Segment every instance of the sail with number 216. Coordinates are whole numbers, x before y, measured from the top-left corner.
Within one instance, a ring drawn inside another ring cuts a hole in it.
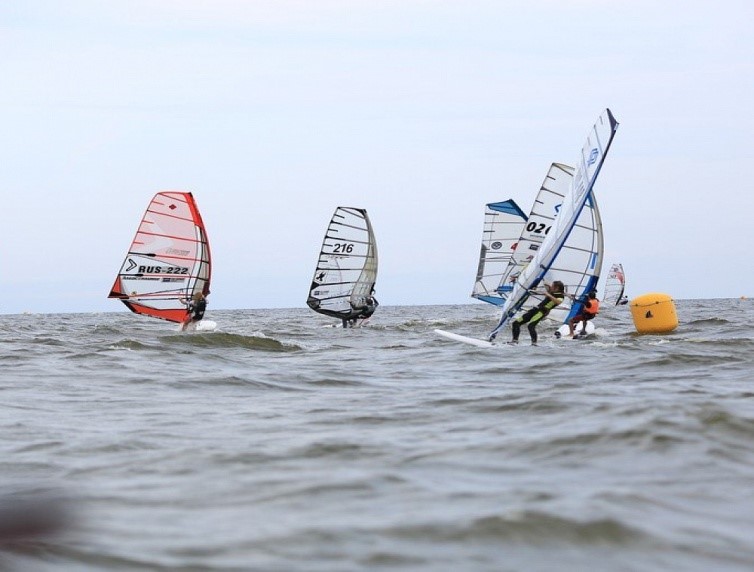
[[[570,185],[548,234],[527,266],[523,269],[502,309],[503,314],[498,324],[490,334],[489,339],[494,339],[499,332],[517,313],[525,304],[530,295],[530,290],[536,288],[547,279],[551,282],[558,279],[551,271],[558,257],[577,223],[590,196],[615,134],[618,124],[609,109],[605,109],[593,126],[581,150]]]
[[[307,305],[313,310],[321,314],[346,320],[359,316],[369,304],[373,294],[378,270],[378,257],[375,236],[367,211],[361,208],[345,207],[337,207],[331,219],[324,237],[307,299]]]
[[[193,196],[190,192],[166,191],[157,193],[148,206],[121,267],[108,297],[120,299],[132,312],[179,323],[185,322],[189,316],[188,305],[193,296],[200,293],[205,296],[209,294],[211,271],[211,255],[205,227]]]

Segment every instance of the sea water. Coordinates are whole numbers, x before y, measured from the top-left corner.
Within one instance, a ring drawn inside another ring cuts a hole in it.
[[[636,335],[627,307],[603,308],[594,338],[582,341],[556,340],[545,324],[540,326],[540,346],[531,347],[525,330],[520,345],[480,349],[435,336],[435,327],[482,338],[496,325],[497,312],[485,305],[391,307],[383,304],[365,328],[326,327],[337,322],[304,309],[208,311],[207,317],[219,324],[214,332],[179,333],[176,325],[127,313],[0,316],[0,535],[0,570],[287,571],[752,570],[754,560],[754,300],[676,300],[680,327],[666,335]],[[35,509],[43,531],[13,530],[19,514],[6,508],[18,499]]]

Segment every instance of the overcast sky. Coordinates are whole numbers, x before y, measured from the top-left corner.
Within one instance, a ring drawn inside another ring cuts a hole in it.
[[[337,205],[367,208],[374,225],[380,257],[377,297],[385,305],[470,303],[482,231],[484,203],[513,198],[527,211],[552,161],[573,164],[592,124],[607,106],[621,124],[596,186],[605,232],[605,275],[611,262],[623,262],[630,296],[659,290],[677,299],[754,296],[752,165],[754,154],[754,1],[561,1],[506,2],[498,0],[129,0],[124,2],[12,0],[0,3],[0,190],[0,313],[127,311],[119,302],[106,297],[149,200],[159,190],[193,191],[206,224],[214,260],[210,309],[303,307],[328,219]]]

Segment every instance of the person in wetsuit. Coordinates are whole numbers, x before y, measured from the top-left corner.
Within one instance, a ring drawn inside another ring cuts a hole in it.
[[[201,292],[197,292],[188,303],[188,316],[182,326],[182,330],[185,330],[190,324],[194,324],[203,319],[207,304],[206,297]]]
[[[372,288],[371,294],[365,299],[365,305],[357,309],[361,310],[356,314],[348,318],[343,318],[342,320],[344,328],[351,327],[355,327],[359,319],[364,321],[373,315],[379,303],[373,295],[374,293],[374,288]]]
[[[518,344],[521,326],[525,324],[527,325],[531,339],[532,345],[537,345],[538,335],[537,337],[536,327],[540,321],[548,315],[551,310],[563,302],[565,297],[564,286],[561,281],[555,281],[550,285],[545,285],[546,289],[542,293],[546,298],[536,306],[530,309],[521,316],[512,322],[512,339],[508,344]],[[541,292],[534,291],[530,291],[531,294],[536,294]]]
[[[367,304],[362,310],[358,317],[365,320],[373,315],[376,309],[379,304],[375,297],[371,295],[367,298]]]

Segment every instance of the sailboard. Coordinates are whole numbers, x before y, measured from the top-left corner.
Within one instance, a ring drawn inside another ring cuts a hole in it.
[[[602,301],[607,305],[619,305],[624,298],[625,284],[625,274],[621,263],[616,263],[611,266],[606,279],[604,292]]]
[[[477,275],[471,296],[481,301],[500,306],[504,304],[506,294],[505,290],[500,290],[499,286],[504,283],[509,272],[509,268],[527,219],[526,216],[513,199],[500,202],[488,203],[485,208],[484,226]]]
[[[119,299],[133,312],[178,323],[184,323],[189,318],[188,303],[196,294],[208,295],[210,291],[211,267],[210,249],[205,227],[193,196],[190,192],[167,191],[157,193],[149,204],[114,282],[108,297]]]
[[[511,292],[502,308],[502,316],[498,324],[489,335],[489,340],[493,339],[502,329],[524,306],[529,299],[533,297],[530,292],[543,282],[550,282],[564,279],[570,271],[567,262],[569,255],[566,243],[574,233],[579,234],[579,219],[588,201],[596,205],[592,190],[618,126],[617,122],[610,111],[606,108],[593,126],[582,149],[573,177],[556,216],[549,231],[531,260],[518,276]],[[574,304],[568,315],[575,315],[578,311],[578,305]],[[596,280],[593,285],[587,282],[582,290],[587,290],[596,286]],[[587,238],[594,241],[594,232]],[[592,210],[596,211],[596,206]]]
[[[373,295],[378,271],[378,257],[376,241],[372,225],[365,209],[339,206],[335,210],[325,234],[307,299],[307,305],[316,312],[344,320],[370,317],[378,304]]]
[[[495,343],[489,341],[465,336],[444,330],[440,329],[435,329],[434,332],[440,336],[450,340],[463,343],[477,347],[485,348],[496,347]]]

